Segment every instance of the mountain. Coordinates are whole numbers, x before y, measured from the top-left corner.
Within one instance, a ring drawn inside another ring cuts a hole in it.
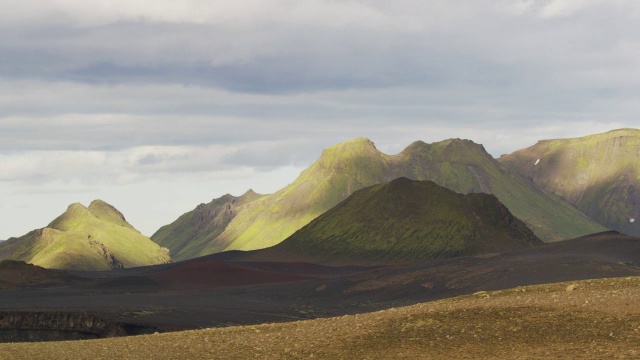
[[[527,178],[539,186],[565,199],[591,218],[607,227],[629,235],[640,236],[640,129],[620,129],[604,133],[579,138],[548,140],[543,140],[532,146],[501,157],[499,161],[512,170]]]
[[[0,260],[9,259],[22,261],[47,268],[82,270],[106,270],[167,263],[171,261],[168,250],[162,248],[140,233],[129,224],[118,210],[101,200],[94,200],[88,208],[78,203],[70,205],[66,211],[44,228],[32,231],[20,238],[11,238],[0,244]]]
[[[310,223],[279,244],[247,255],[254,260],[284,261],[292,259],[327,264],[368,264],[398,262],[414,262],[437,258],[444,258],[504,251],[512,249],[531,247],[543,244],[523,222],[513,216],[505,206],[493,195],[481,193],[459,194],[429,181],[416,181],[401,177],[386,183],[376,185],[356,191],[345,200]]]
[[[193,210],[183,215],[171,224],[160,228],[151,238],[165,247],[170,249],[174,257],[181,259],[196,257],[202,249],[208,246],[210,242],[224,232],[229,224],[241,210],[251,209],[254,201],[265,196],[250,190],[238,198],[227,194],[207,204],[200,204]]]
[[[419,141],[413,143],[396,156],[381,153],[369,139],[359,138],[324,149],[319,159],[301,174],[293,183],[271,195],[245,200],[233,207],[241,198],[224,197],[200,208],[218,208],[222,202],[233,209],[233,217],[219,234],[198,240],[196,247],[175,242],[176,234],[184,234],[181,239],[198,238],[200,228],[212,227],[211,222],[222,224],[226,222],[218,219],[222,214],[211,217],[196,216],[197,208],[174,222],[164,227],[151,237],[153,241],[170,249],[174,257],[179,260],[230,250],[250,250],[264,248],[277,244],[346,198],[356,190],[402,177],[417,180],[430,180],[459,193],[483,192],[494,194],[517,217],[525,222],[539,238],[545,241],[554,241],[572,238],[606,230],[601,225],[597,224],[562,200],[538,188],[523,178],[512,173],[487,153],[483,147],[468,140],[452,139],[430,144]],[[185,220],[200,218],[202,222],[190,223]]]

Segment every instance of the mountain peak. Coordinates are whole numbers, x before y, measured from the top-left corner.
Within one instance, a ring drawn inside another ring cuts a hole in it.
[[[21,260],[48,268],[83,270],[103,270],[159,264],[171,261],[169,253],[143,235],[126,222],[123,215],[113,206],[101,200],[94,200],[88,208],[79,203],[70,204],[66,211],[55,219],[46,227],[32,231],[25,235],[0,244],[0,260],[5,259]]]
[[[91,213],[98,218],[109,221],[116,224],[123,226],[131,227],[127,222],[123,214],[113,206],[102,200],[97,199],[91,202],[90,206],[88,208]]]
[[[369,158],[384,156],[376,147],[374,143],[369,138],[360,137],[355,139],[343,142],[325,149],[323,151],[318,163],[327,168],[338,167],[345,165],[344,161],[348,162],[354,159]]]
[[[410,155],[411,154],[422,152],[426,150],[430,149],[431,145],[426,143],[422,140],[418,140],[413,142],[403,150],[400,154]]]
[[[373,150],[378,151],[373,141],[364,137],[360,137],[355,139],[350,140],[334,145],[323,150],[323,155],[326,153],[347,153],[369,151]]]
[[[452,146],[462,148],[466,148],[475,150],[479,150],[483,152],[487,152],[482,144],[475,143],[474,141],[468,139],[452,138],[444,141],[448,142],[448,146]]]
[[[80,216],[84,214],[88,214],[89,212],[88,208],[82,204],[78,202],[70,204],[67,208],[67,209],[61,216],[65,218],[71,218]]]
[[[87,207],[86,207],[82,204],[78,202],[68,205],[67,212],[70,212],[80,210],[87,210]]]
[[[216,199],[213,199],[213,201],[225,201],[225,202],[233,200],[235,197],[229,193],[227,193]],[[200,204],[203,205],[207,205],[205,204]]]
[[[433,150],[437,152],[441,151],[452,150],[471,152],[487,153],[483,145],[476,143],[472,140],[455,138],[445,140],[429,144],[419,140],[415,141],[405,148],[402,153],[409,154],[423,152],[429,150]]]
[[[250,188],[243,194],[238,198],[243,199],[251,199],[263,196],[252,189]]]
[[[117,225],[130,228],[133,228],[126,220],[121,212],[111,205],[101,200],[93,200],[88,208],[80,203],[74,203],[68,206],[67,210],[61,215],[48,225],[48,227],[63,231],[75,228],[78,224],[87,222],[85,221],[90,218],[98,219],[110,222]]]
[[[376,148],[374,142],[368,138],[366,137],[360,137],[344,142],[346,143],[359,143],[373,147],[374,149]]]

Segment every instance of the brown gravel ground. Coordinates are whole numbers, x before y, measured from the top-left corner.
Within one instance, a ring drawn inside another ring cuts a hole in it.
[[[487,292],[360,315],[285,323],[191,331],[99,340],[35,343],[0,344],[0,359],[309,359],[446,359],[497,358],[530,359],[551,358],[596,359],[607,358],[640,359],[640,277],[592,280],[523,287],[503,291]]]

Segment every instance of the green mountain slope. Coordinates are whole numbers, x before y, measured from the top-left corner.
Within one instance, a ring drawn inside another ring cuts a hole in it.
[[[12,238],[0,244],[0,260],[9,259],[22,261],[48,268],[83,270],[105,270],[166,263],[171,261],[168,250],[162,248],[128,224],[122,214],[112,206],[100,200],[94,200],[88,208],[78,203],[70,205],[66,212],[51,222],[47,227],[33,231],[19,238]]]
[[[607,227],[629,235],[640,236],[640,129],[621,129],[579,138],[548,140],[540,141],[533,146],[502,156],[499,160],[509,168],[534,182],[539,186],[562,197],[591,218]]]
[[[249,190],[244,195],[237,197],[227,194],[207,204],[200,204],[193,210],[183,215],[171,224],[161,227],[153,236],[153,240],[162,239],[162,246],[171,249],[171,254],[180,259],[196,257],[210,242],[221,234],[240,211],[249,211],[253,205],[251,203],[264,196]]]
[[[278,245],[246,255],[257,259],[280,260],[300,260],[332,264],[412,262],[436,258],[443,258],[479,254],[534,246],[543,244],[523,222],[513,216],[495,196],[481,193],[459,194],[429,181],[416,181],[405,178],[399,178],[390,182],[376,185],[359,190],[338,205],[317,218]]]
[[[180,250],[174,236],[168,234],[195,233],[197,225],[185,226],[184,222],[176,221],[153,235],[152,239],[162,246],[168,247],[177,260],[229,250],[250,250],[264,248],[277,244],[346,198],[356,190],[402,177],[418,180],[430,180],[459,193],[481,192],[492,193],[517,217],[522,220],[544,241],[562,240],[605,230],[565,202],[539,189],[521,177],[513,174],[488,154],[482,146],[467,140],[452,139],[432,144],[417,141],[397,155],[387,155],[377,150],[374,144],[368,139],[360,138],[325,149],[320,158],[300,175],[293,183],[273,194],[256,199],[239,207],[233,218],[219,235],[212,237],[186,252]],[[182,218],[191,217],[188,212]]]

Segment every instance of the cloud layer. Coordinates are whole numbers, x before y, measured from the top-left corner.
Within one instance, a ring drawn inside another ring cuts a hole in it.
[[[71,202],[100,196],[119,199],[122,212],[136,214],[134,224],[148,234],[203,200],[252,187],[267,193],[287,184],[327,146],[358,136],[368,136],[385,152],[396,153],[416,139],[436,141],[451,137],[469,138],[482,143],[495,156],[532,144],[540,138],[579,136],[620,127],[638,127],[640,84],[639,2],[628,0],[499,0],[429,1],[281,0],[215,1],[33,0],[26,2],[0,0],[0,193],[4,194],[0,218],[11,220],[0,226],[0,238],[21,234],[32,228],[43,226]]]

